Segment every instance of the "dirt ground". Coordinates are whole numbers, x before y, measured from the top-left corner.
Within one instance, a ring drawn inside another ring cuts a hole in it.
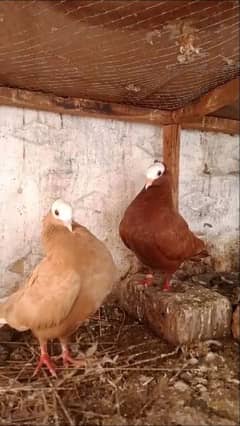
[[[239,344],[231,338],[221,341],[209,341],[176,348],[156,337],[146,326],[131,319],[113,303],[108,302],[90,322],[79,329],[73,340],[72,349],[76,355],[80,350],[86,351],[89,358],[87,369],[64,369],[58,361],[57,379],[52,378],[43,370],[37,379],[31,378],[37,360],[39,348],[36,341],[29,332],[18,333],[7,327],[0,329],[0,425],[53,425],[120,426],[125,425],[178,426],[182,425],[193,426],[211,425],[216,426],[234,426],[239,424]],[[201,279],[202,283],[228,296],[235,305],[239,299],[239,276],[235,274],[204,274],[200,277],[192,276],[192,281]],[[56,356],[59,352],[58,344],[54,342],[49,347],[50,352]]]

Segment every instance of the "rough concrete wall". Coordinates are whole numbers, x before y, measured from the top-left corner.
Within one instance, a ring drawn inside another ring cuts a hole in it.
[[[154,158],[158,158],[162,155],[161,140],[161,129],[157,127],[106,120],[74,117],[14,108],[0,107],[0,237],[0,297],[13,288],[33,267],[41,256],[41,247],[39,242],[41,219],[54,199],[61,196],[73,204],[77,220],[88,227],[100,238],[104,240],[112,252],[121,274],[126,273],[133,258],[118,238],[118,225],[125,208],[144,183],[144,171]],[[219,239],[227,249],[230,244],[236,256],[235,242],[238,228],[238,179],[236,172],[238,165],[238,138],[224,135],[202,134],[195,132],[183,132],[181,163],[180,208],[193,229],[206,235],[209,240],[214,242],[216,259],[223,247],[219,247]],[[230,249],[226,253],[230,259]],[[204,174],[209,170],[211,174]]]
[[[76,219],[91,229],[99,238],[103,239],[111,250],[122,274],[127,271],[130,254],[123,246],[118,236],[118,225],[125,206],[140,189],[143,183],[144,171],[154,157],[161,155],[161,129],[156,127],[132,124],[114,121],[75,117],[20,109],[0,107],[0,144],[1,148],[0,169],[0,251],[0,290],[12,287],[20,280],[22,272],[28,273],[41,256],[41,248],[39,242],[41,219],[54,199],[61,197],[73,203]]]
[[[195,231],[204,236],[208,243],[213,257],[215,269],[219,271],[237,269],[239,268],[239,135],[232,136],[216,133],[203,133],[195,131],[182,131],[180,175],[180,208],[181,212]]]

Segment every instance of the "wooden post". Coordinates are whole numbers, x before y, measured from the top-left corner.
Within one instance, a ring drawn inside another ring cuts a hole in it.
[[[180,125],[176,124],[169,125],[163,126],[163,155],[164,161],[166,165],[170,171],[172,175],[172,181],[173,197],[176,209],[178,209],[178,198],[179,176],[180,150],[180,134],[181,130]]]

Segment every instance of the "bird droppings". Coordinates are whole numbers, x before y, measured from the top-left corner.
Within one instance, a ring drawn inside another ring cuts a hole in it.
[[[221,59],[222,57],[223,62],[229,66],[233,66],[235,63],[233,59],[226,57],[227,56],[220,55]]]
[[[126,90],[128,90],[128,91],[137,93],[141,91],[141,88],[138,86],[132,83],[131,83],[126,86]]]
[[[196,37],[195,35],[190,33],[191,34],[182,34],[177,43],[179,46],[179,54],[177,57],[177,61],[180,63],[188,63],[193,61],[195,57],[200,55],[200,48],[194,45],[196,41]]]
[[[193,366],[198,364],[198,359],[193,357],[193,359],[192,357],[189,361],[189,364]]]
[[[155,29],[155,30],[147,32],[146,37],[145,37],[147,42],[151,45],[153,46],[161,36],[161,31],[157,29]]]
[[[62,426],[69,425],[100,426],[115,425],[151,426],[204,425],[237,426],[239,421],[238,401],[239,393],[239,345],[230,338],[224,340],[222,346],[214,345],[212,341],[196,343],[176,348],[152,334],[147,327],[134,321],[110,300],[91,320],[88,325],[82,326],[74,336],[73,348],[76,355],[81,351],[94,351],[95,360],[86,370],[71,368],[65,370],[58,362],[58,379],[51,379],[45,370],[35,381],[31,377],[38,354],[37,342],[29,332],[18,333],[6,326],[0,329],[0,341],[8,355],[7,359],[0,359],[0,408],[1,424],[16,426],[20,424],[36,426],[52,424]],[[204,360],[207,354],[214,350],[220,356],[210,365]],[[51,354],[58,355],[60,351],[58,343],[54,341],[49,347]],[[224,357],[224,364],[220,358]]]
[[[170,39],[175,41],[176,46],[178,46],[178,50],[179,54],[177,56],[177,61],[182,64],[192,62],[195,58],[204,55],[199,45],[199,39],[198,30],[193,24],[189,19],[189,21],[185,20],[180,20],[177,22],[171,23],[165,26],[167,30],[168,28]]]
[[[57,27],[53,26],[52,25],[51,30],[52,33],[57,31],[60,29]]]
[[[216,359],[217,355],[214,353],[210,351],[205,357],[205,359],[206,363],[210,364],[216,361]]]
[[[175,389],[181,392],[184,392],[189,389],[189,386],[183,381],[180,380],[176,382],[174,386]]]

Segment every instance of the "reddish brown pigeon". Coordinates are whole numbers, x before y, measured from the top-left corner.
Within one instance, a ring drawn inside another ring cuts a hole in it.
[[[126,210],[120,225],[119,230],[121,238],[124,243],[138,258],[143,264],[149,267],[150,271],[159,270],[165,274],[165,278],[163,290],[167,291],[171,289],[170,281],[172,274],[178,269],[182,262],[197,255],[203,256],[207,255],[204,242],[193,234],[184,219],[175,209],[172,195],[171,176],[165,164],[161,162],[155,162],[152,166],[148,168],[146,175],[146,183],[144,187],[132,202]],[[151,285],[153,281],[153,273],[147,275],[143,284],[147,285]]]

